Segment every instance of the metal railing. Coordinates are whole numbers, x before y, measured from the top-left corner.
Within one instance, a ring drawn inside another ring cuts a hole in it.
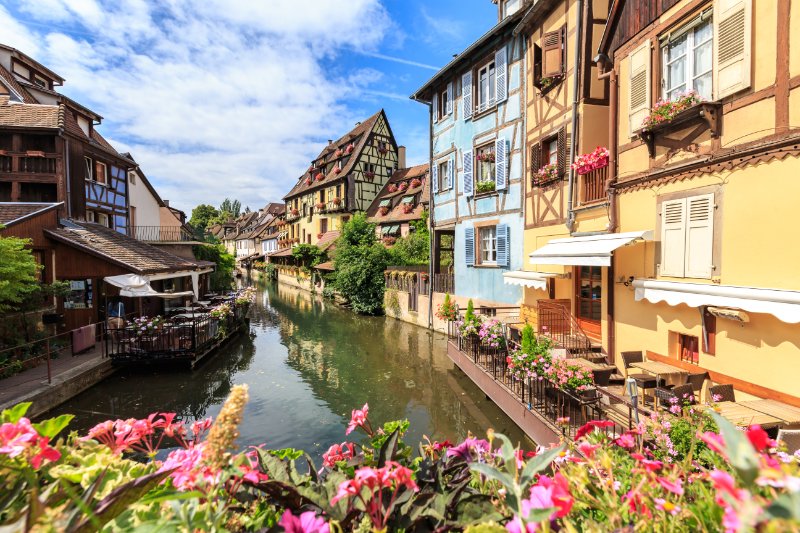
[[[568,353],[575,356],[592,355],[592,342],[575,318],[569,311],[570,300],[538,300],[538,334],[548,337],[554,341],[558,347],[566,349]]]
[[[581,203],[584,204],[605,200],[607,198],[606,187],[606,182],[608,175],[608,166],[593,170],[581,176]]]
[[[7,153],[0,155],[0,172],[16,172],[30,174],[55,174],[58,160],[60,156],[57,154],[46,154],[42,152],[41,155],[30,155],[27,152],[23,153]]]
[[[131,236],[139,240],[146,242],[188,242],[197,240],[194,234],[182,226],[132,226],[129,231]]]

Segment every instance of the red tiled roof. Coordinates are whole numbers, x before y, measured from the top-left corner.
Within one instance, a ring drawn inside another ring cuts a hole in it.
[[[429,172],[429,164],[424,164],[397,170],[381,190],[367,210],[368,222],[383,224],[394,222],[402,222],[420,219],[429,202],[430,193],[428,184]],[[419,195],[416,205],[410,213],[405,213],[400,202],[401,198],[410,195]],[[410,182],[414,179],[418,179],[422,182],[419,187],[411,188],[401,191],[389,192],[390,185],[396,185],[402,182]],[[380,202],[388,199],[391,203],[390,211],[385,215],[380,215]]]
[[[315,268],[319,270],[333,271],[335,270],[333,261],[328,261],[319,264],[314,267]]]
[[[0,97],[0,126],[28,128],[44,128],[58,130],[63,124],[63,108],[58,105],[49,105],[22,103],[10,103],[8,96],[4,95]]]
[[[33,216],[46,212],[63,204],[63,202],[55,203],[38,203],[16,202],[4,202],[0,204],[0,224],[7,227]]]
[[[4,83],[8,85],[22,97],[24,103],[35,104],[37,102],[33,96],[28,92],[26,88],[21,85],[12,73],[11,73],[0,64],[0,76],[3,80]]]
[[[323,234],[316,244],[319,249],[325,251],[332,247],[340,235],[340,231],[330,231]]]

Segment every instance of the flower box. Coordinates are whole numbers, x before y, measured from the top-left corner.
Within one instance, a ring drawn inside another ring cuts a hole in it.
[[[350,145],[349,143],[345,149],[345,154],[348,155],[350,154],[354,151],[355,147],[355,146],[352,142]]]
[[[321,202],[319,202],[315,204],[315,208],[318,210],[323,210],[325,207],[325,203]]]
[[[572,166],[578,175],[584,175],[594,170],[608,166],[610,153],[606,147],[597,147],[594,151],[589,153],[578,156]]]
[[[375,172],[369,171],[365,171],[364,174],[365,179],[371,181],[373,180],[375,176]]]
[[[410,187],[412,188],[416,188],[422,186],[422,182],[420,179],[416,178],[415,178],[411,180]]]
[[[294,216],[299,216],[299,212],[298,209],[294,209],[294,207],[291,211],[291,215]]]
[[[317,236],[317,240],[322,239],[322,238],[324,234],[322,233],[318,233]]]
[[[307,177],[305,181],[305,183],[308,187],[309,186],[312,184],[312,179],[311,177]]]
[[[408,182],[404,181],[397,186],[398,191],[404,191],[408,189]]]
[[[481,181],[476,184],[475,191],[478,194],[490,193],[496,191],[496,186],[495,182],[491,181]]]
[[[379,210],[380,215],[383,216],[387,215],[389,211],[389,208],[384,206],[385,207],[380,207]]]
[[[333,171],[335,174],[339,174],[342,170],[342,168],[337,166],[333,169]]]
[[[688,93],[672,101],[660,101],[651,109],[651,113],[644,121],[641,129],[636,132],[648,146],[649,153],[651,158],[655,157],[655,136],[672,130],[676,130],[690,122],[701,120],[706,121],[713,139],[719,137],[721,126],[720,120],[721,116],[721,103],[702,101],[695,93]]]
[[[390,184],[387,189],[389,193],[394,193],[398,191],[398,189],[397,185],[393,183],[394,184]]]
[[[337,157],[341,157],[343,153],[342,149],[337,149],[334,154],[334,157],[339,158]]]
[[[415,207],[411,204],[404,204],[403,207],[403,212],[404,214],[408,214],[412,213]]]
[[[542,77],[534,80],[534,85],[540,92],[543,95],[551,91],[563,80],[564,76],[563,74],[559,74],[552,76],[546,77]]]
[[[332,201],[333,204],[338,207],[339,206],[340,206],[342,202],[341,198],[335,197]]]
[[[533,186],[539,186],[551,183],[559,179],[557,163],[550,163],[540,168],[534,175],[532,179]]]

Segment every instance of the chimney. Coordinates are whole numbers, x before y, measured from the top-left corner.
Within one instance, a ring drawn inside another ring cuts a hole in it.
[[[169,200],[164,199],[163,201],[165,206],[165,207],[169,208],[170,207]]]
[[[328,145],[332,144],[333,142],[333,140],[332,139],[328,139]]]
[[[406,168],[406,147],[402,145],[398,147],[398,169],[402,169]]]

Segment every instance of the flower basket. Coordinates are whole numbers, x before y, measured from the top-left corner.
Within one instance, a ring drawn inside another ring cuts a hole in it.
[[[404,181],[398,185],[398,190],[400,191],[404,191],[408,189],[408,182]]]
[[[398,188],[396,184],[390,184],[387,189],[389,193],[394,193],[398,191]]]
[[[425,273],[422,273],[420,276],[421,280],[425,282],[429,281],[429,274]]]
[[[660,100],[650,109],[650,113],[644,120],[641,127],[646,130],[652,127],[669,122],[677,115],[681,112],[702,102],[702,98],[694,91],[679,94],[674,100]]]
[[[298,209],[293,208],[291,211],[291,215],[294,216],[299,216],[299,212]]]
[[[409,214],[413,212],[414,208],[415,207],[411,204],[404,204],[403,207],[403,213],[405,214]]]
[[[315,204],[315,208],[318,210],[323,210],[325,207],[325,203],[321,202],[319,202]]]
[[[340,206],[342,201],[340,200],[342,199],[337,197],[332,200],[332,201],[335,206]]]
[[[484,181],[476,183],[476,193],[480,194],[484,193],[488,193],[492,192],[496,190],[496,186],[495,182],[491,181]]]
[[[350,154],[354,151],[355,147],[355,146],[352,142],[350,145],[349,143],[345,149],[345,154],[348,155]]]
[[[607,148],[603,147],[597,147],[593,152],[579,155],[571,167],[580,175],[586,174],[594,170],[606,167],[609,163],[609,156],[610,154]]]
[[[481,162],[495,162],[496,158],[495,153],[493,152],[486,152],[477,155],[477,160]]]
[[[416,188],[421,186],[422,185],[422,181],[420,179],[416,178],[415,178],[411,180],[410,187],[412,188]]]
[[[372,181],[374,179],[375,175],[375,173],[371,171],[367,171],[363,173],[366,180]]]
[[[342,149],[337,149],[334,154],[334,157],[339,158],[337,157],[341,157],[343,153]]]
[[[380,215],[383,216],[387,215],[389,211],[389,208],[384,206],[385,207],[380,207],[379,210]]]
[[[325,175],[321,172],[318,172],[315,176],[315,178],[314,179],[319,182],[319,181],[323,181],[325,179]]]
[[[558,179],[558,169],[556,163],[553,163],[542,166],[534,175],[533,178],[533,185],[537,186],[549,183],[554,181]]]

